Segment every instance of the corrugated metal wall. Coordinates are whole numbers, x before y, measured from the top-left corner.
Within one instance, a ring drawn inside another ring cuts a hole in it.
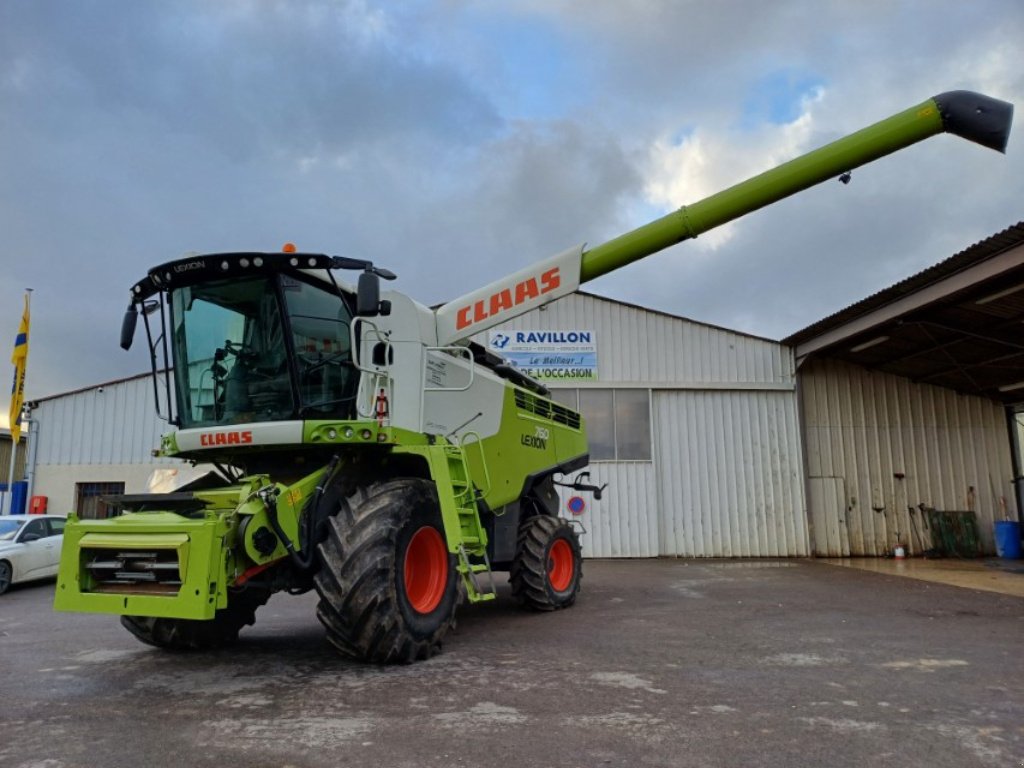
[[[1013,508],[1012,465],[1005,409],[995,402],[829,360],[811,360],[801,368],[800,382],[815,550],[818,555],[881,555],[893,552],[897,534],[915,555],[923,548],[915,545],[908,508],[922,503],[938,509],[976,511],[985,551],[993,552],[992,521],[1001,518],[1004,503]],[[914,516],[920,535],[921,520],[919,512]]]
[[[10,432],[0,435],[0,483],[6,484],[9,476],[12,446],[13,443]],[[25,466],[27,429],[23,426],[15,458],[15,464],[14,481],[22,480],[25,474]]]
[[[1013,428],[1015,444],[1015,465],[1014,474],[1017,479],[1016,486],[1016,494],[1018,514],[1018,520],[1024,511],[1024,406],[1018,406],[1013,415]]]
[[[168,459],[156,459],[151,456],[151,450],[158,447],[161,434],[172,429],[155,415],[152,382],[148,375],[102,386],[66,395],[41,401],[32,416],[38,421],[38,439],[37,468],[52,465],[69,465],[180,464]]]
[[[699,557],[803,556],[809,554],[796,402],[792,392],[662,392],[656,393],[654,404],[661,518],[660,554]]]
[[[574,294],[510,322],[502,330],[589,329],[597,333],[599,381],[572,386],[645,388],[651,391],[653,462],[594,462],[589,468],[594,482],[610,484],[601,502],[590,502],[582,520],[589,533],[584,538],[584,555],[602,557],[697,556],[703,557],[796,556],[809,554],[795,391],[795,369],[791,350],[783,345],[585,294]]]
[[[651,462],[598,462],[590,465],[591,481],[598,485],[608,484],[601,501],[593,501],[589,494],[581,494],[587,501],[587,510],[579,518],[586,530],[582,540],[584,557],[654,557],[659,555],[659,512],[655,464]],[[576,492],[566,489],[559,489],[564,511],[567,500]],[[572,516],[563,511],[563,516]]]

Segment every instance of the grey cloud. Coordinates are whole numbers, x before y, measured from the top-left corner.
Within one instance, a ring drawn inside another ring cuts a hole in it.
[[[491,105],[446,64],[422,61],[385,36],[366,38],[358,13],[329,12],[356,3],[252,4],[250,12],[240,13],[237,4],[129,2],[58,3],[43,4],[64,11],[46,15],[17,0],[3,10],[0,49],[6,51],[4,69],[23,69],[26,87],[3,90],[8,113],[19,117],[24,128],[49,130],[58,135],[80,128],[60,118],[91,110],[118,119],[123,133],[146,130],[203,137],[236,162],[281,151],[300,154],[337,153],[359,145],[427,136],[452,141],[471,141],[494,130],[499,122]]]
[[[1014,52],[1024,31],[1024,9],[1009,0],[914,2],[653,3],[634,1],[382,4],[351,2],[47,2],[8,0],[0,4],[0,229],[3,233],[0,333],[15,331],[22,287],[36,287],[28,385],[31,398],[142,371],[147,363],[141,349],[124,356],[115,345],[127,287],[150,266],[192,250],[275,249],[288,239],[306,248],[371,258],[398,271],[400,289],[427,303],[449,299],[581,240],[596,244],[645,222],[644,175],[651,142],[695,127],[743,144],[742,111],[750,92],[771,71],[811,72],[827,85],[826,99],[815,107],[812,147],[950,87],[991,88],[994,95],[1024,103],[1024,84]],[[830,184],[741,220],[731,241],[715,251],[690,242],[602,279],[587,288],[700,320],[779,338],[1018,220],[1024,181],[1024,146],[1015,135],[1006,158],[941,137],[857,173],[849,190]],[[575,68],[588,77],[586,92],[560,93],[552,82],[512,82],[493,29],[518,16],[549,25]],[[527,117],[510,108],[523,90],[539,90],[552,113]]]

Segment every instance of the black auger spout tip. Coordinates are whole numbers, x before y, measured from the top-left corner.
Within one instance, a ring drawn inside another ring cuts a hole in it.
[[[1013,104],[974,92],[960,90],[942,93],[933,99],[939,108],[944,128],[948,132],[997,151],[1005,153],[1013,117]]]

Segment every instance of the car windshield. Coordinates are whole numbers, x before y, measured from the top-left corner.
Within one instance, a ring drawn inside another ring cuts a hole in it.
[[[21,527],[23,523],[23,520],[0,519],[0,541],[9,541],[13,540],[17,532]]]

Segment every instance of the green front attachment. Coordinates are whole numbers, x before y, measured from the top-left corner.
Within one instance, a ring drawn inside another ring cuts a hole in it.
[[[191,511],[151,511],[131,512],[105,520],[81,520],[70,518],[65,530],[54,605],[56,610],[181,619],[208,620],[228,605],[229,589],[268,567],[286,559],[289,555],[280,539],[269,534],[268,508],[259,492],[274,490],[278,524],[286,537],[297,542],[300,514],[325,470],[321,468],[289,486],[275,484],[265,475],[246,477],[237,485],[191,493]],[[162,497],[169,508],[177,494],[147,496],[146,506],[160,506]],[[257,542],[259,536],[274,543],[269,547]]]
[[[703,233],[765,206],[942,132],[950,133],[999,151],[1005,150],[1014,111],[1011,104],[968,91],[956,91],[942,94],[848,136],[663,217],[584,253],[579,282],[584,283],[654,253]]]
[[[55,610],[173,618],[212,619],[217,609],[226,606],[226,561],[223,544],[230,529],[230,523],[220,516],[194,520],[169,512],[127,514],[108,520],[70,520],[65,530],[54,604]],[[153,579],[146,583],[120,585],[103,577],[119,568],[132,567],[133,562],[142,564]]]

